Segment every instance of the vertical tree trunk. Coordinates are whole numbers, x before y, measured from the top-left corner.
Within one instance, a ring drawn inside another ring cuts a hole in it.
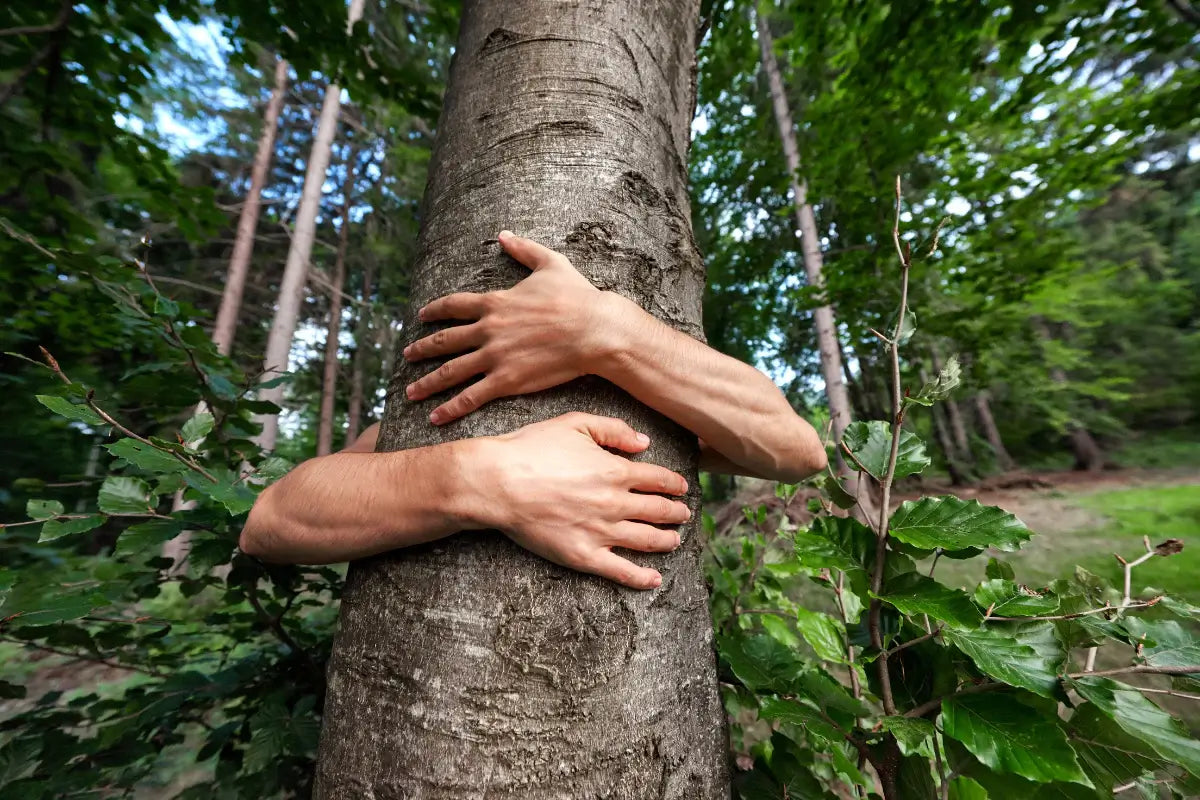
[[[948,397],[940,403],[944,409],[949,422],[949,426],[958,455],[965,465],[969,467],[974,463],[967,430],[961,409],[957,401],[952,397]],[[940,374],[943,365],[937,345],[930,345],[930,353],[933,371]]]
[[[959,455],[948,429],[940,404],[934,404],[930,409],[934,432],[938,445],[943,453],[952,484],[958,486],[966,483],[966,474],[959,461]],[[921,382],[927,384],[930,375],[922,365],[919,370]]]
[[[331,663],[315,790],[316,798],[680,798],[728,798],[726,727],[719,697],[696,523],[683,529],[684,546],[669,556],[635,556],[664,572],[662,588],[639,593],[541,561],[494,532],[468,534],[355,563],[348,576]],[[501,254],[494,235],[506,226],[563,251],[595,285],[630,296],[666,323],[699,338],[703,267],[690,230],[686,161],[694,96],[694,41],[700,0],[612,0],[607,3],[467,0],[426,191],[405,342],[431,331],[411,311],[445,292],[507,288],[528,272]],[[496,434],[574,409],[619,416],[651,437],[648,459],[696,477],[696,439],[606,382],[589,378],[536,395],[497,401],[448,428],[432,427],[426,417],[436,401],[411,404],[396,389],[421,372],[397,358],[380,439],[381,451],[463,437]]]
[[[797,225],[801,233],[801,250],[808,283],[820,293],[824,291],[823,260],[814,210],[807,200],[808,183],[800,175],[800,161],[794,126],[782,79],[773,49],[773,41],[766,19],[760,14],[756,14],[756,19],[762,64],[767,76],[775,117],[781,138],[785,161],[791,181]],[[853,419],[846,387],[843,380],[835,314],[827,296],[822,305],[813,311],[823,376],[832,419],[835,441],[840,442],[845,428]]]
[[[321,403],[319,415],[316,456],[328,455],[332,449],[338,363],[339,340],[341,328],[342,292],[345,281],[346,257],[350,221],[351,199],[354,184],[355,152],[352,147],[346,159],[342,212],[330,301],[330,316],[328,322],[324,356]]]
[[[974,400],[978,419],[983,432],[996,457],[998,466],[1005,471],[1014,470],[1017,465],[1008,452],[1004,444],[990,407],[990,401],[987,391],[976,393]]]
[[[1073,469],[1083,471],[1098,471],[1104,468],[1106,461],[1100,448],[1088,430],[1076,421],[1072,420],[1066,427],[1068,438],[1075,460]],[[1053,338],[1050,328],[1043,318],[1033,318],[1032,324],[1042,339],[1047,342]],[[1059,385],[1066,385],[1069,381],[1067,374],[1061,366],[1051,365],[1049,370],[1052,381]],[[1070,337],[1069,327],[1065,327],[1065,339]]]
[[[331,150],[339,115],[341,87],[331,83],[326,90],[315,138],[310,152],[302,194],[287,258],[276,311],[268,337],[264,366],[265,374],[285,372],[307,281],[309,262],[316,232],[316,220],[331,155]],[[278,414],[269,414],[258,417],[264,428],[257,438],[257,442],[264,450],[272,450],[275,446],[278,430]],[[281,404],[285,387],[278,385],[259,392],[259,399]],[[351,0],[348,15],[349,29],[362,16],[364,0]]]
[[[275,136],[288,82],[288,62],[280,58],[276,62],[273,88],[265,113],[262,131],[253,163],[250,186],[240,214],[227,278],[219,308],[212,338],[221,354],[227,355],[231,353],[240,311],[261,209],[261,195],[273,156]]]
[[[355,351],[353,356],[346,428],[344,446],[350,446],[357,438],[361,429],[362,409],[364,398],[365,361],[369,347],[371,299],[373,295],[374,263],[372,257],[368,256],[363,268],[361,293],[355,328]]]

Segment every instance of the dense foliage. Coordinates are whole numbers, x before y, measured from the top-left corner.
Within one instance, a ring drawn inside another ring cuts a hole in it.
[[[236,550],[238,532],[258,490],[314,451],[318,428],[372,415],[388,376],[398,308],[404,301],[428,158],[458,11],[457,3],[372,1],[349,35],[342,1],[92,0],[54,5],[21,0],[0,5],[0,452],[0,795],[25,798],[72,796],[303,796],[308,789],[341,569],[266,566]],[[820,428],[824,401],[811,309],[832,303],[855,417],[840,454],[878,482],[981,478],[1012,465],[1112,466],[1119,443],[1153,434],[1195,440],[1200,379],[1200,148],[1193,129],[1199,35],[1182,2],[754,2],[705,0],[691,174],[695,230],[710,272],[704,320],[711,345],[770,370]],[[779,486],[775,502],[714,525],[708,546],[713,605],[742,796],[1108,797],[1118,790],[1154,797],[1199,793],[1200,744],[1160,706],[1167,692],[1195,698],[1197,666],[1195,599],[1079,571],[1030,587],[1006,558],[1035,534],[1011,515],[948,495],[907,501],[883,518],[856,508],[852,481],[829,475],[801,487]],[[324,90],[334,81],[345,90],[289,376],[260,373]],[[222,357],[210,339],[278,59],[291,65],[233,352]],[[755,14],[773,29],[825,260],[826,293],[803,281],[790,186],[756,45]],[[892,219],[895,175],[905,176],[904,228],[923,232],[922,254],[940,228],[940,248],[898,269]],[[259,415],[281,412],[256,394],[278,380],[287,383],[280,446],[266,454],[254,443]],[[319,419],[325,327],[337,338],[332,419]],[[1154,538],[1128,562],[1180,561],[1177,543]],[[945,576],[948,563],[977,564],[968,584]],[[896,313],[904,280],[917,315]],[[345,284],[332,280],[343,232]],[[331,297],[340,291],[345,312],[330,321]]]

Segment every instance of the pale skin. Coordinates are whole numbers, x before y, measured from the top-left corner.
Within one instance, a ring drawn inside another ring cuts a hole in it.
[[[680,544],[676,527],[690,517],[687,505],[675,499],[688,489],[684,477],[659,466],[631,461],[604,448],[635,454],[648,448],[649,440],[618,419],[572,413],[506,434],[390,453],[373,453],[379,426],[372,426],[346,451],[305,462],[260,494],[241,536],[242,550],[270,561],[328,563],[368,556],[473,529],[497,529],[526,549],[562,566],[599,575],[631,588],[650,589],[661,584],[661,574],[614,553],[613,548],[666,553]],[[449,395],[429,416],[439,426],[465,416],[493,399],[543,390],[588,374],[603,377],[699,436],[703,468],[793,482],[826,468],[826,452],[815,430],[794,412],[779,389],[761,372],[664,325],[625,297],[596,289],[560,253],[506,231],[498,237],[503,248],[532,273],[510,289],[484,294],[458,293],[435,300],[418,312],[424,322],[462,322],[414,342],[403,351],[409,361],[454,356],[406,388],[414,402],[445,392]]]

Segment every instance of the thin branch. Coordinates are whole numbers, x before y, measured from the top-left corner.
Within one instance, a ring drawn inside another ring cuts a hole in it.
[[[890,657],[908,648],[924,642],[940,635],[944,626],[940,625],[937,628],[926,634],[916,638],[907,641],[887,651],[886,655]]]
[[[22,26],[5,29],[0,29],[0,38],[27,35],[38,35],[55,32],[65,26],[71,14],[72,4],[69,0],[62,4],[57,15],[50,23],[36,26]]]
[[[1004,688],[1009,688],[1007,684],[994,681],[987,681],[982,683],[968,686],[957,690],[942,697],[936,698],[917,706],[909,711],[904,713],[903,716],[913,718],[922,717],[941,708],[943,701],[951,698],[991,691]]]
[[[31,642],[13,637],[0,635],[0,640],[21,645],[28,648],[58,655],[74,660],[101,664],[117,669],[138,672],[162,679],[166,679],[168,675],[152,668],[113,661],[102,657],[76,653],[46,645]]]
[[[984,622],[996,621],[1011,622],[1048,621],[1069,620],[1112,611],[1150,607],[1156,605],[1162,598],[1157,597],[1145,602],[1130,603],[1121,607],[1106,606],[1068,614],[1058,615],[1006,617],[1000,616],[986,616]]]
[[[1143,665],[1132,665],[1124,667],[1095,671],[1070,673],[1068,677],[1077,678],[1091,676],[1103,676],[1123,674],[1149,674],[1172,675],[1183,675],[1200,674],[1200,665],[1165,666]],[[1140,690],[1140,687],[1130,687],[1135,690]]]

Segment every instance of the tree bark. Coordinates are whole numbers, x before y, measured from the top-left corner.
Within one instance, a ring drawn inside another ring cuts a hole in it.
[[[316,456],[330,455],[332,447],[338,364],[339,337],[341,329],[342,291],[345,282],[346,258],[350,220],[351,198],[354,184],[355,152],[352,147],[346,159],[342,214],[330,298],[330,310],[324,356],[321,403],[319,415]]]
[[[1004,444],[990,407],[989,394],[985,391],[976,394],[974,400],[978,419],[983,432],[996,457],[998,466],[1005,471],[1009,471],[1018,467],[1015,461],[1009,454]]]
[[[276,61],[274,84],[264,117],[263,127],[253,163],[250,187],[240,214],[232,255],[212,338],[220,354],[227,355],[231,353],[256,236],[261,207],[261,193],[266,182],[273,155],[275,138],[288,81],[288,62],[281,58]]]
[[[719,698],[696,513],[682,532],[684,545],[671,555],[632,556],[664,572],[662,588],[640,593],[542,561],[495,532],[471,533],[351,565],[331,662],[315,789],[316,798],[728,798],[726,722]],[[495,233],[507,227],[560,250],[599,288],[622,292],[667,324],[700,338],[704,269],[691,235],[686,164],[694,96],[694,40],[700,0],[612,0],[606,3],[467,0],[426,191],[405,342],[432,331],[412,313],[430,299],[450,292],[505,289],[528,273],[500,252]],[[498,433],[573,410],[619,416],[652,439],[647,458],[689,476],[691,506],[699,507],[696,438],[606,382],[590,377],[543,393],[497,401],[444,429],[429,425],[426,414],[445,397],[413,404],[400,389],[429,366],[413,368],[398,357],[380,433],[381,451]]]
[[[280,289],[279,299],[268,338],[264,363],[264,372],[268,378],[274,373],[286,372],[292,343],[297,325],[308,275],[309,262],[316,232],[316,220],[331,155],[332,144],[339,116],[341,87],[331,83],[326,90],[316,133],[307,164],[306,175]],[[268,414],[257,417],[264,428],[255,441],[265,450],[274,449],[278,433],[278,414]],[[259,399],[281,405],[285,387],[277,385],[259,391]],[[365,0],[351,0],[348,15],[348,26],[350,30],[362,15]]]
[[[808,284],[823,295],[825,287],[820,239],[813,209],[807,200],[808,184],[800,174],[801,166],[793,121],[777,61],[773,49],[773,41],[766,18],[756,13],[756,19],[762,64],[767,76],[774,114],[781,138],[785,161],[791,181],[797,225],[801,233],[801,248]],[[823,297],[823,304],[813,311],[822,370],[833,426],[835,441],[840,443],[844,429],[853,419],[846,387],[843,381],[835,313],[827,297]]]
[[[357,438],[361,429],[362,411],[364,397],[365,361],[368,348],[371,300],[373,295],[374,265],[372,256],[368,256],[363,268],[362,287],[355,329],[355,351],[352,361],[351,378],[344,446],[350,446]]]

